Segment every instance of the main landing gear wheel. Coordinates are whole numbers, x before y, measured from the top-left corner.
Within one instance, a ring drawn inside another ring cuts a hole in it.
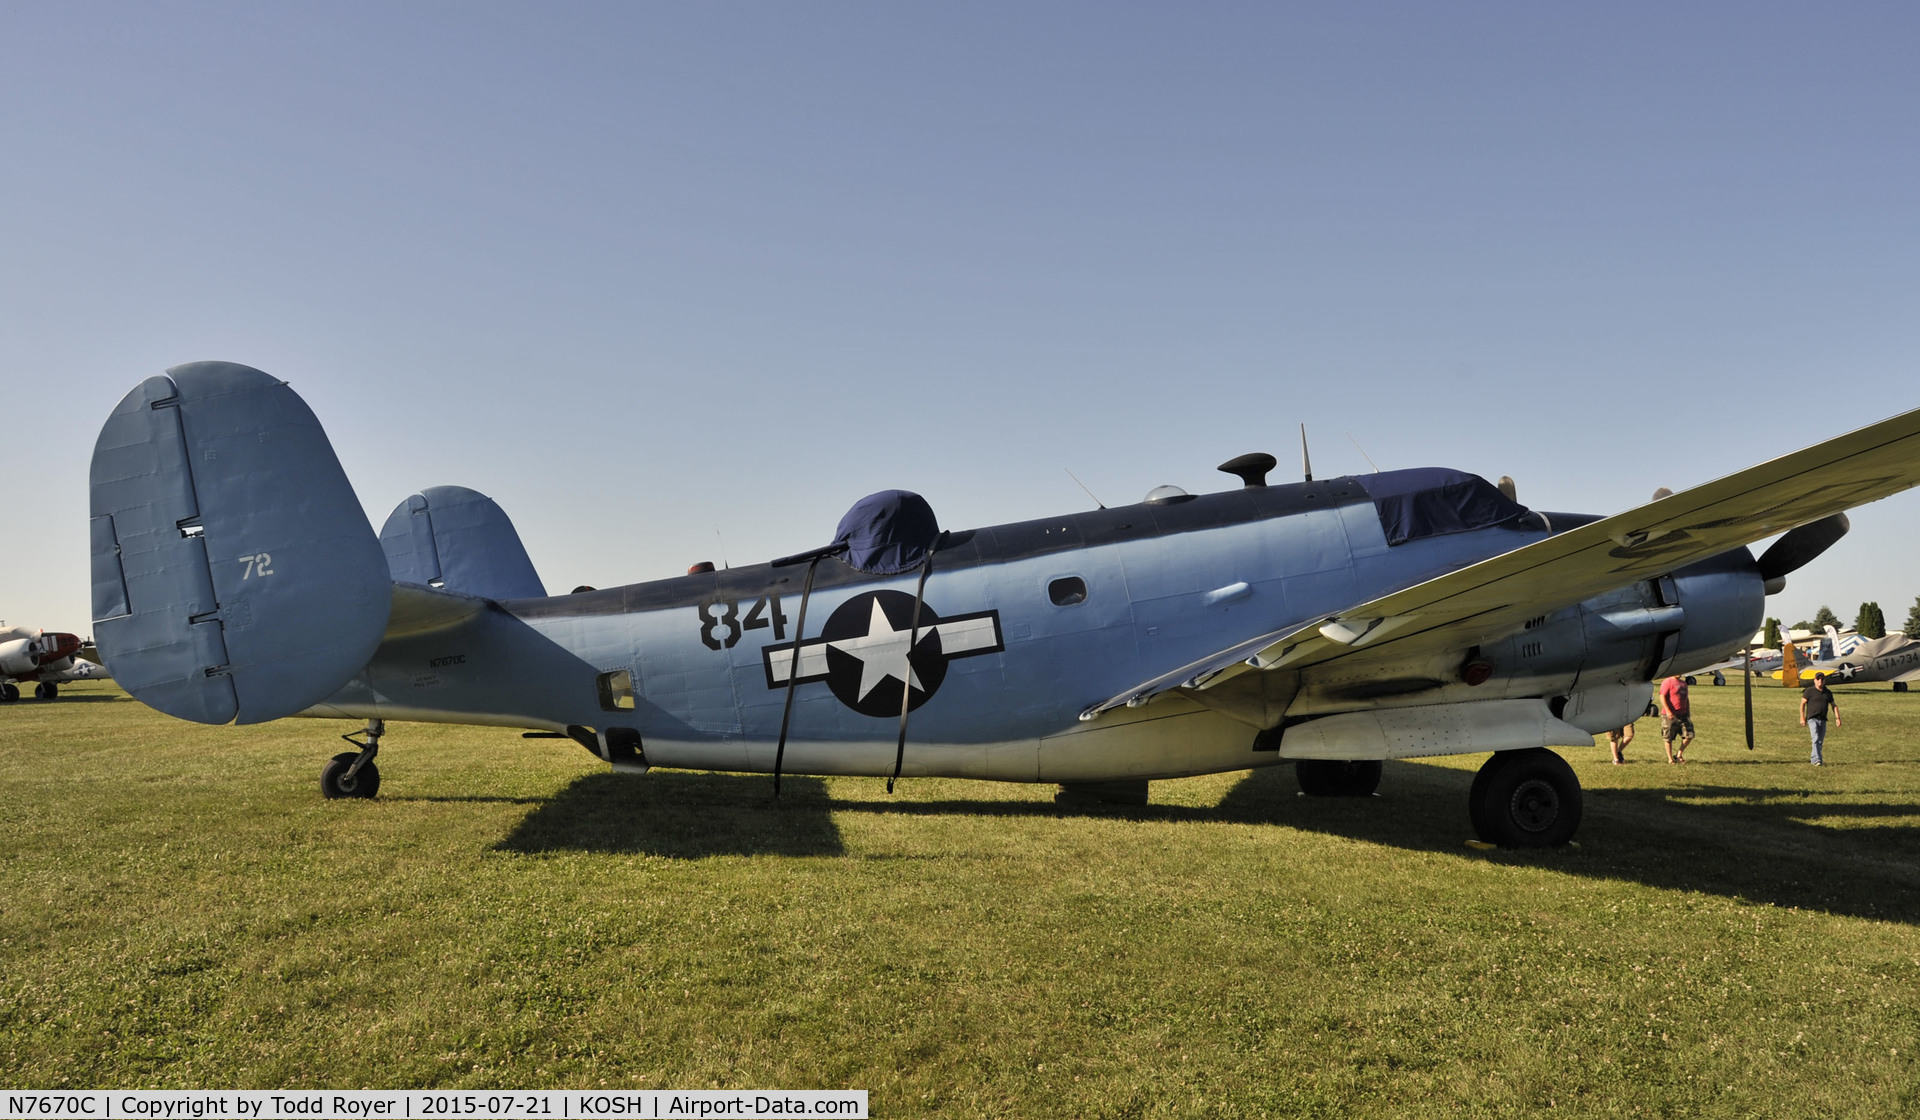
[[[1509,848],[1536,848],[1566,845],[1580,824],[1583,803],[1580,785],[1570,766],[1556,753],[1542,748],[1496,752],[1478,772],[1469,792],[1469,813],[1475,832],[1482,840]]]
[[[51,682],[41,682],[35,686],[35,695],[37,699],[48,700],[55,699],[58,694],[57,685]]]
[[[9,682],[0,682],[0,702],[12,702],[18,700],[20,694],[17,686]]]
[[[371,799],[377,795],[380,779],[377,767],[370,761],[362,765],[357,773],[349,776],[348,772],[360,757],[360,752],[342,752],[331,759],[322,770],[321,781],[322,795],[328,799],[350,798],[354,797]]]
[[[384,731],[384,722],[378,719],[369,719],[363,733],[366,741],[356,740],[351,733],[340,738],[363,749],[356,752],[343,752],[333,757],[323,768],[321,776],[321,790],[325,799],[354,798],[372,799],[377,795],[381,778],[373,759],[379,749],[379,740]]]
[[[1332,760],[1304,759],[1296,762],[1296,777],[1301,791],[1310,796],[1366,797],[1374,793],[1381,779],[1383,766],[1380,760]]]

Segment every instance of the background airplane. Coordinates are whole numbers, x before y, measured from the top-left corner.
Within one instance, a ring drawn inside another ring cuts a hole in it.
[[[11,702],[20,698],[20,684],[33,682],[36,698],[52,699],[57,696],[59,684],[75,681],[110,679],[103,665],[80,656],[84,643],[80,637],[69,633],[50,632],[22,627],[0,628],[0,702]]]
[[[1831,657],[1838,637],[1830,625],[1827,636],[1815,640],[1809,631],[1783,631],[1783,648],[1759,647],[1760,635],[1754,637],[1755,647],[1744,654],[1693,671],[1699,675],[1711,675],[1714,685],[1724,685],[1726,672],[1744,671],[1755,675],[1777,677],[1786,669],[1785,648],[1793,648],[1796,665],[1804,665],[1810,661]]]
[[[1815,673],[1826,673],[1830,679],[1845,683],[1893,682],[1897,691],[1906,691],[1909,683],[1920,678],[1920,642],[1901,632],[1890,633],[1880,638],[1862,638],[1856,634],[1838,635],[1831,625],[1827,629],[1835,653],[1831,656],[1799,667],[1803,679]]]
[[[1825,641],[1814,659],[1821,660],[1847,657],[1872,639],[1865,638],[1852,628],[1843,631],[1830,624],[1824,626]]]
[[[1065,794],[1144,801],[1149,780],[1294,762],[1307,793],[1370,793],[1385,759],[1492,751],[1469,792],[1469,817],[1483,839],[1523,847],[1565,843],[1580,823],[1580,785],[1552,746],[1583,746],[1644,710],[1656,678],[1719,660],[1748,643],[1769,593],[1848,530],[1844,510],[1920,483],[1920,410],[1609,517],[1530,510],[1479,476],[1435,467],[1269,486],[1274,457],[1256,452],[1221,465],[1242,487],[1198,496],[1163,486],[1135,505],[944,533],[923,498],[892,490],[856,502],[828,544],[768,563],[549,598],[500,507],[471,489],[437,486],[402,501],[376,537],[315,416],[286,384],[247,366],[208,362],[177,367],[132,389],[104,424],[91,465],[94,632],[121,685],[154,708],[202,723],[253,723],[294,715],[367,719],[363,750],[336,756],[321,772],[326,796],[373,796],[385,719],[491,724],[572,738],[621,770],[665,766],[759,772],[812,774],[931,775],[1061,784]],[[1757,561],[1744,545],[1781,536]]]
[[[1725,673],[1743,671],[1763,676],[1778,672],[1783,666],[1782,650],[1762,648],[1749,651],[1751,655],[1741,655],[1693,670],[1694,675],[1710,675],[1714,685],[1725,685]]]

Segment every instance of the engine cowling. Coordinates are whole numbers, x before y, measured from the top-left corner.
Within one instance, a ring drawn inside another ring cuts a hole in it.
[[[0,644],[0,674],[11,677],[30,677],[52,663],[62,660],[78,652],[83,643],[75,634],[43,632],[35,636],[12,639]]]
[[[15,639],[0,644],[0,674],[10,677],[27,675],[38,669],[38,662],[33,647],[35,643],[33,639]]]
[[[1286,713],[1292,719],[1370,709],[1521,699],[1545,700],[1554,716],[1594,735],[1621,726],[1644,713],[1656,680],[1713,663],[1742,650],[1762,620],[1765,581],[1750,552],[1741,547],[1659,578],[1642,582],[1530,619],[1520,630],[1478,647],[1439,655],[1431,664],[1391,679],[1310,673]]]

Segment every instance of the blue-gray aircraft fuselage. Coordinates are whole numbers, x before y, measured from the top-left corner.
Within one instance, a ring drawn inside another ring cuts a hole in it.
[[[1475,475],[1434,468],[1268,486],[1254,455],[1227,464],[1246,484],[1214,494],[1167,493],[1136,505],[963,531],[941,531],[922,498],[893,490],[858,502],[829,544],[785,561],[548,597],[508,519],[487,497],[455,486],[411,495],[374,535],[313,415],[286,385],[245,366],[199,362],[147,380],[108,418],[92,463],[95,637],[117,679],[139,699],[180,717],[218,724],[305,715],[388,720],[482,723],[568,735],[620,768],[659,766],[779,773],[945,776],[1106,787],[1297,760],[1310,792],[1370,791],[1382,759],[1493,751],[1469,799],[1476,829],[1503,844],[1563,843],[1579,820],[1579,785],[1548,745],[1578,746],[1640,714],[1658,677],[1708,664],[1743,647],[1760,620],[1764,595],[1846,530],[1840,511],[1920,482],[1920,412],[1607,518],[1531,511]],[[372,751],[329,763],[329,795],[365,793]],[[1786,533],[1757,561],[1745,544]]]
[[[1278,722],[1210,708],[1207,691],[1081,721],[1085,709],[1169,666],[1186,665],[1219,650],[1221,632],[1260,634],[1284,630],[1522,546],[1589,519],[1555,515],[1389,546],[1361,482],[1347,478],[1239,490],[949,534],[933,553],[916,640],[912,617],[918,574],[869,576],[837,556],[822,560],[809,600],[809,634],[799,635],[797,688],[784,759],[787,772],[879,775],[893,772],[903,684],[913,689],[903,773],[1050,783],[1172,777],[1259,766],[1285,757],[1284,726],[1356,706],[1396,707],[1582,695],[1581,737],[1624,723],[1647,704],[1653,678],[1675,663],[1711,661],[1752,632],[1762,586],[1750,556],[1730,557],[1547,613],[1518,634],[1388,678],[1349,679],[1337,670],[1305,677]],[[806,565],[760,565],[564,596],[500,601],[449,627],[388,639],[363,672],[313,710],[314,714],[634,732],[650,765],[771,772],[785,704]],[[1492,674],[1470,685],[1460,673],[1474,659],[1494,666]]]

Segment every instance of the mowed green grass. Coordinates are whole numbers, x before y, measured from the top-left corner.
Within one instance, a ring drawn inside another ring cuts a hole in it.
[[[1390,765],[1376,799],[1298,798],[1290,768],[1155,784],[1148,809],[1061,810],[1048,788],[909,779],[890,797],[879,780],[792,778],[776,804],[767,778],[666,772],[616,777],[575,745],[497,730],[392,725],[377,802],[322,802],[316,774],[348,725],[297,720],[247,728],[205,728],[168,719],[98,684],[0,709],[0,1082],[31,1087],[848,1087],[869,1089],[875,1116],[1535,1116],[1896,1116],[1920,1112],[1920,696],[1847,688],[1828,768],[1810,768],[1790,691],[1758,688],[1760,748],[1742,747],[1738,688],[1695,688],[1700,738],[1684,768],[1664,764],[1652,720],[1619,768],[1599,748],[1567,751],[1589,792],[1577,849],[1488,853],[1468,847],[1463,795],[1480,756]]]

